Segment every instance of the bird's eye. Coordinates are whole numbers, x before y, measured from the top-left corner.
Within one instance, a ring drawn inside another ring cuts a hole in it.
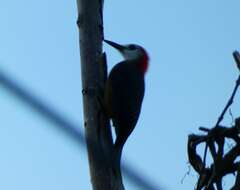
[[[134,45],[130,45],[127,47],[131,50],[135,50],[136,48],[136,46]]]

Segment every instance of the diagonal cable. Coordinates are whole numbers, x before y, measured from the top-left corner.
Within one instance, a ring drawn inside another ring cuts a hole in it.
[[[0,71],[0,85],[1,85],[9,92],[13,94],[16,98],[24,103],[30,107],[40,115],[49,121],[55,123],[55,127],[60,130],[70,138],[80,145],[84,147],[85,149],[85,143],[84,136],[80,130],[80,127],[74,124],[70,121],[68,120],[62,115],[52,108],[47,105],[44,101],[39,99],[25,89],[1,70]],[[145,190],[159,190],[163,189],[151,183],[146,177],[139,174],[136,170],[126,163],[123,163],[123,171],[126,177],[137,186]]]
[[[18,84],[4,73],[0,69],[0,85],[1,85],[7,90],[14,95],[17,99],[21,101],[33,109],[33,110],[46,119],[51,122],[53,122],[55,127],[63,132],[78,143],[78,144],[83,145],[85,144],[84,137],[78,126],[72,123],[65,118],[54,110],[41,100],[35,97],[29,92]]]

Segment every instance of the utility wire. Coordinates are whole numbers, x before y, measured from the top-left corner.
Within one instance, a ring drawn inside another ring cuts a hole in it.
[[[7,90],[14,95],[17,99],[21,101],[30,107],[36,112],[40,115],[48,120],[48,121],[53,122],[55,127],[63,132],[78,143],[78,144],[83,145],[85,144],[84,137],[78,126],[68,121],[68,120],[51,108],[45,103],[41,100],[35,97],[25,89],[18,84],[16,82],[1,71],[0,72],[0,84]]]
[[[62,116],[62,115],[52,108],[51,108],[43,101],[39,99],[25,89],[1,70],[0,71],[0,85],[1,85],[18,99],[30,107],[40,115],[49,121],[54,123],[56,128],[60,130],[70,138],[80,145],[85,148],[85,143],[84,136],[80,130],[80,127],[74,124]],[[148,190],[159,190],[163,189],[154,184],[151,183],[146,177],[141,175],[134,169],[129,165],[125,163],[123,163],[123,171],[126,177],[141,189]]]
[[[122,165],[122,169],[124,174],[130,181],[134,182],[134,184],[142,189],[147,190],[160,190],[167,189],[162,187],[161,188],[156,184],[154,184],[148,180],[147,179],[145,175],[145,177],[139,174],[139,172],[136,172],[136,170],[128,164],[125,161]]]

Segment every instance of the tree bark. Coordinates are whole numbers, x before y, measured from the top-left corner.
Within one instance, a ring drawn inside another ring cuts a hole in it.
[[[103,17],[102,19],[103,11],[103,0],[77,0],[78,10],[78,19],[77,23],[79,28],[81,65],[83,102],[84,116],[85,135],[87,146],[91,180],[93,190],[123,190],[122,179],[113,175],[111,161],[111,154],[113,146],[112,137],[109,122],[104,115],[101,100],[103,93],[104,82],[105,82],[107,76],[105,59],[102,53],[103,27]]]

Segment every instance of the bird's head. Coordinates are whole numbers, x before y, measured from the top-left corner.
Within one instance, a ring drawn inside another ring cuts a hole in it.
[[[104,40],[104,42],[105,42],[119,51],[123,56],[126,60],[132,60],[137,62],[138,63],[141,70],[144,74],[147,70],[148,66],[149,57],[145,49],[142,47],[138,45],[134,44],[121,45],[114,42],[108,40]]]

